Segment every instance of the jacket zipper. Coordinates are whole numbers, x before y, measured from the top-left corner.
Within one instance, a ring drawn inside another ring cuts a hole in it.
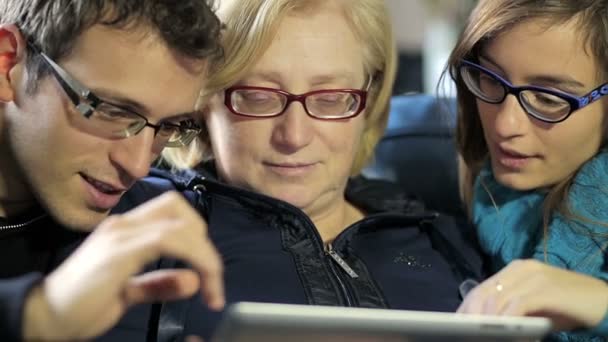
[[[326,254],[330,256],[350,277],[354,279],[359,277],[358,275],[346,262],[333,248],[332,244],[330,243],[326,245]]]
[[[286,202],[280,201],[271,197],[260,194],[254,194],[223,184],[204,178],[199,179],[209,185],[214,185],[219,187],[228,192],[232,192],[235,194],[243,194],[249,197],[257,197],[263,200],[268,200],[271,204],[283,207],[300,217],[311,230],[315,241],[322,251],[329,255],[331,259],[323,258],[327,266],[337,281],[339,287],[339,291],[345,302],[346,306],[354,306],[352,297],[345,283],[335,268],[334,262],[338,263],[352,278],[357,278],[358,276],[350,266],[330,247],[326,250],[322,239],[319,233],[316,229],[313,223],[308,216],[302,215],[300,210],[294,206]],[[204,194],[205,184],[199,183],[201,189],[198,189],[199,194]],[[353,272],[352,274],[345,270],[344,265]],[[338,260],[341,260],[341,264]]]
[[[335,279],[336,279],[342,293],[342,295],[345,301],[345,306],[349,307],[354,306],[353,303],[350,292],[347,288],[347,286],[334,266],[334,264],[331,260],[328,262],[328,266]],[[331,244],[327,244],[326,254],[328,255],[337,263],[342,267],[342,265],[333,257],[331,253],[340,259],[345,264],[346,264],[340,256],[332,249]],[[347,264],[346,267],[350,268]]]

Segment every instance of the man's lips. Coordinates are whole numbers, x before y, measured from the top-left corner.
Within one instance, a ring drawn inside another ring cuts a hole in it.
[[[86,181],[91,185],[101,192],[108,195],[118,195],[124,193],[128,188],[123,186],[118,185],[114,185],[108,182],[105,182],[81,173],[81,175],[84,179]]]
[[[86,201],[89,207],[95,210],[104,212],[110,210],[118,204],[122,196],[128,187],[121,186],[102,181],[81,173],[80,175],[83,180],[86,197]]]

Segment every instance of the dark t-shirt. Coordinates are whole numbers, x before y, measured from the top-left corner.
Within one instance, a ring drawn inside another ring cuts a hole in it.
[[[31,272],[39,272],[43,274],[47,274],[60,264],[61,260],[65,259],[82,240],[86,235],[82,233],[73,232],[62,228],[40,209],[36,209],[9,220],[0,217],[0,279],[16,277]]]
[[[10,219],[0,218],[0,341],[15,341],[21,339],[21,323],[23,304],[26,296],[30,289],[41,280],[44,275],[49,273],[57,267],[78,245],[84,239],[85,234],[72,232],[63,228],[50,218],[42,209],[37,208]]]

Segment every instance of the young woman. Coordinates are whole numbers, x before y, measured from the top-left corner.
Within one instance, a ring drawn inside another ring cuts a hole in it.
[[[459,117],[457,131],[458,143],[464,166],[462,189],[483,249],[490,255],[495,274],[471,292],[460,308],[460,312],[511,315],[547,316],[552,319],[557,331],[582,328],[586,331],[556,333],[551,337],[561,341],[582,340],[605,340],[599,336],[608,334],[608,255],[608,154],[605,149],[607,133],[608,69],[608,2],[603,0],[488,0],[479,2],[451,56],[448,69],[458,88]]]

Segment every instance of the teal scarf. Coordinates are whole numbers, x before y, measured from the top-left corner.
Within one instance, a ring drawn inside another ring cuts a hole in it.
[[[575,177],[569,191],[567,200],[572,214],[586,219],[584,220],[566,218],[558,213],[553,213],[549,222],[548,236],[543,236],[543,202],[547,194],[540,191],[517,191],[499,184],[494,178],[489,164],[481,171],[474,184],[473,205],[473,221],[476,227],[482,248],[491,258],[493,271],[497,271],[515,259],[523,259],[532,258],[544,261],[551,265],[587,274],[608,281],[608,227],[599,223],[608,224],[608,151],[603,151],[584,164]],[[608,334],[608,316],[596,330]],[[574,339],[563,339],[567,341]]]

